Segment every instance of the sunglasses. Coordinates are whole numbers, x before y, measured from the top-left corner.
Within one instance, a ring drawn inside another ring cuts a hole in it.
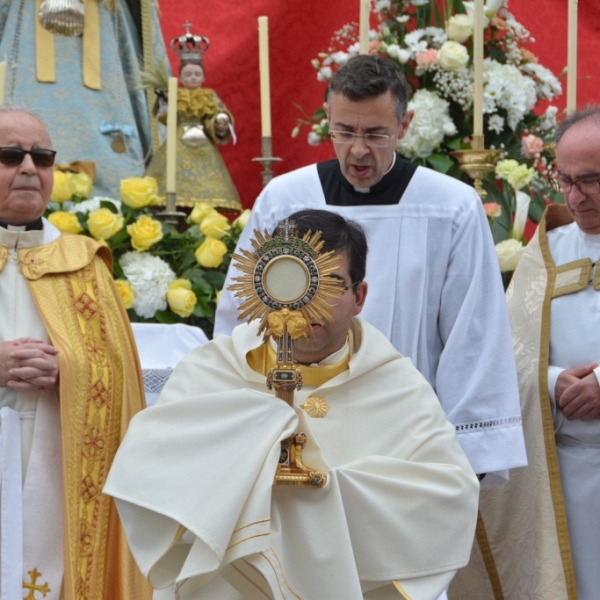
[[[33,162],[36,167],[51,167],[54,163],[56,151],[48,149],[40,149],[26,150],[16,147],[0,147],[0,163],[6,166],[16,166],[21,165],[26,155],[29,154]]]

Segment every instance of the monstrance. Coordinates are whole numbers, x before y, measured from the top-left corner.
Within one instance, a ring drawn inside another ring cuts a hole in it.
[[[300,390],[302,386],[301,372],[296,368],[293,353],[293,340],[313,335],[311,324],[322,324],[333,320],[331,304],[327,301],[337,299],[344,290],[343,283],[330,275],[339,267],[339,256],[332,251],[321,253],[324,244],[319,231],[306,233],[302,238],[298,237],[295,222],[285,219],[272,237],[266,230],[263,235],[255,229],[251,243],[253,251],[241,249],[241,255],[233,254],[234,265],[244,274],[233,279],[237,282],[229,287],[237,297],[244,299],[239,308],[239,321],[261,319],[259,334],[264,334],[265,342],[271,336],[277,341],[276,364],[268,373],[266,384],[269,390],[274,389],[276,397],[293,406],[295,390]],[[298,432],[281,442],[281,456],[273,485],[304,485],[314,487],[323,487],[327,480],[326,475],[305,466],[302,460],[302,453],[307,437],[304,433]]]

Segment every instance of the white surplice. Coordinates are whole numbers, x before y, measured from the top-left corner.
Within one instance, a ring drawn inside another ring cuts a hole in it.
[[[367,233],[369,248],[366,279],[369,285],[369,293],[361,316],[381,331],[401,354],[408,356],[433,387],[475,472],[489,474],[483,481],[484,486],[499,483],[507,478],[506,470],[527,464],[523,438],[514,357],[499,269],[490,231],[479,198],[473,189],[455,179],[418,167],[398,205],[327,206],[315,164],[273,179],[258,198],[237,248],[249,248],[254,229],[272,232],[279,221],[296,211],[311,208],[331,210],[360,223]],[[227,288],[241,272],[231,266],[218,307],[214,335],[231,332],[237,320],[239,302]]]

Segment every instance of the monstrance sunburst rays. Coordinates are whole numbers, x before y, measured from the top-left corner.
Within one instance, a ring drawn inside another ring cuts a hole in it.
[[[244,274],[233,279],[237,282],[228,288],[235,292],[235,296],[244,299],[239,308],[238,321],[261,319],[260,334],[266,330],[268,316],[271,312],[286,309],[301,312],[308,324],[315,323],[321,324],[332,320],[332,307],[327,301],[337,299],[344,290],[343,282],[331,275],[339,266],[339,256],[332,251],[320,253],[324,243],[319,232],[308,231],[302,238],[297,238],[295,224],[286,220],[272,237],[266,230],[263,234],[255,230],[251,244],[254,250],[240,249],[241,254],[233,254],[235,265]],[[308,335],[312,335],[312,327],[307,327]]]

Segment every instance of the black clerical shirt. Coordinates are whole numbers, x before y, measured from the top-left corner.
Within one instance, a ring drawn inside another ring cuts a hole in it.
[[[382,179],[370,188],[368,192],[357,191],[354,187],[342,174],[338,159],[334,159],[317,164],[317,170],[327,204],[340,206],[381,205],[398,204],[417,168],[414,164],[397,156],[394,164],[390,171],[384,175]]]

